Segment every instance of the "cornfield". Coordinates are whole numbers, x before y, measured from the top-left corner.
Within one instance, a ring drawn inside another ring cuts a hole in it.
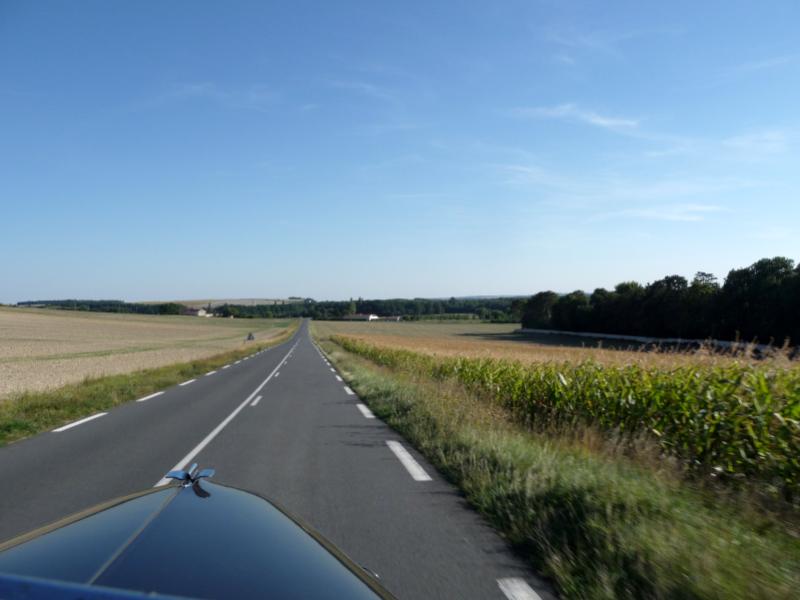
[[[683,459],[691,468],[735,479],[757,479],[767,483],[789,500],[796,499],[800,490],[800,370],[731,362],[723,365],[684,365],[669,370],[638,366],[603,366],[594,362],[529,364],[493,359],[430,356],[409,351],[376,346],[353,338],[335,335],[332,340],[351,352],[393,369],[421,373],[437,379],[452,379],[508,409],[518,421],[531,428],[569,427],[587,425],[625,436],[651,436],[665,452]]]

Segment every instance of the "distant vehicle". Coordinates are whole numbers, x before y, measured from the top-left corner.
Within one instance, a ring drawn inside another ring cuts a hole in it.
[[[355,564],[324,538],[271,502],[259,496],[227,486],[200,481],[214,474],[211,469],[198,472],[195,464],[187,471],[175,471],[167,475],[179,484],[156,488],[111,501],[0,545],[0,598],[29,599],[161,598],[178,596],[184,598],[366,599],[393,598],[369,572]]]
[[[251,341],[255,340],[254,334],[251,332],[247,335],[246,341]]]

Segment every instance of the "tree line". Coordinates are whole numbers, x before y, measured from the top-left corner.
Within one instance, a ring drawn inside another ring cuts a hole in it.
[[[525,300],[521,298],[494,298],[406,299],[327,301],[317,301],[311,298],[301,299],[291,303],[250,305],[224,304],[213,309],[214,314],[221,317],[252,318],[295,318],[304,317],[322,320],[337,320],[353,314],[375,314],[382,317],[399,316],[406,320],[480,320],[498,322],[520,322]],[[118,300],[84,300],[68,299],[62,300],[28,301],[16,303],[20,306],[29,306],[84,311],[149,314],[184,314],[189,307],[179,303],[130,303]]]
[[[89,300],[67,299],[65,300],[47,300],[18,302],[17,306],[41,307],[68,310],[100,312],[146,314],[161,315],[180,315],[187,307],[181,304],[172,302],[158,303],[131,303],[118,300]]]
[[[308,298],[301,303],[277,305],[257,305],[251,306],[227,304],[216,308],[215,313],[224,316],[232,316],[240,318],[286,318],[307,317],[319,320],[338,320],[354,314],[374,314],[382,317],[399,316],[406,320],[426,320],[430,319],[453,320],[472,320],[477,319],[498,322],[510,322],[519,323],[525,302],[524,298],[451,298],[449,299],[399,299],[332,301],[318,301]]]
[[[526,302],[522,317],[523,327],[532,328],[647,336],[754,341],[781,344],[786,340],[800,341],[800,265],[785,257],[764,258],[747,267],[730,271],[722,284],[710,273],[698,272],[691,281],[679,275],[671,275],[645,285],[635,282],[621,282],[612,290],[599,288],[589,294],[579,290],[563,295],[551,291],[539,292]]]
[[[544,291],[527,299],[523,297],[427,299],[423,298],[370,300],[322,301],[307,298],[284,304],[244,305],[228,304],[214,308],[214,313],[222,317],[253,318],[288,318],[307,317],[320,320],[340,319],[358,313],[382,316],[400,316],[405,320],[447,319],[478,319],[484,321],[521,323],[527,328],[696,339],[707,338],[782,343],[787,339],[800,341],[800,267],[787,257],[764,258],[747,267],[730,270],[722,285],[712,273],[698,272],[691,281],[679,275],[671,275],[645,285],[631,281],[619,283],[612,291],[600,287],[589,294],[579,290],[566,294]],[[150,314],[183,314],[187,307],[173,302],[156,304],[130,303],[117,300],[50,300],[19,302],[24,306],[40,306],[74,310]]]

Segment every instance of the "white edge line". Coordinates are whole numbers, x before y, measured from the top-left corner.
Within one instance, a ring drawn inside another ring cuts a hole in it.
[[[250,406],[253,407],[254,407],[259,403],[262,398],[262,396],[260,395],[253,400]]]
[[[144,397],[137,399],[136,402],[143,402],[158,396],[162,395],[165,391],[160,391],[155,393],[154,393]]]
[[[107,412],[103,412],[85,418],[66,425],[53,430],[53,432],[62,432],[69,429],[85,423],[108,414]]]
[[[205,376],[209,376],[214,374],[218,371],[215,370],[213,370],[205,374]]]
[[[338,375],[335,376],[338,381],[341,382],[343,381],[341,377]]]
[[[528,584],[523,578],[503,578],[497,580],[498,586],[505,596],[510,600],[541,600],[541,598]]]
[[[376,418],[374,414],[366,405],[360,403],[356,405],[359,410],[365,418],[370,419],[374,419]]]
[[[275,375],[276,379],[278,376],[279,378],[280,372],[277,372]]]
[[[181,386],[185,386],[190,384],[196,381],[196,379],[191,379],[177,385]]]
[[[344,386],[344,388],[345,392],[349,395],[355,395],[355,392],[348,386]]]
[[[432,479],[423,468],[403,446],[401,443],[393,440],[387,440],[386,443],[389,448],[395,455],[411,476],[416,481],[432,481]]]
[[[223,366],[222,369],[226,369],[230,367],[231,365],[229,364],[227,364]]]
[[[226,425],[249,403],[268,382],[283,364],[286,358],[286,356],[275,368],[265,380],[235,409],[219,424],[196,446],[169,471],[180,470],[190,461],[223,430]],[[157,482],[153,487],[160,487],[172,481],[164,477]]]

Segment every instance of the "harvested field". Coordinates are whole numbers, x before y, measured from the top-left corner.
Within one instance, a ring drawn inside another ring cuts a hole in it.
[[[76,312],[41,309],[0,308],[0,399],[24,391],[38,391],[54,388],[90,377],[123,373],[180,362],[185,362],[244,347],[247,334],[253,332],[257,344],[278,335],[292,322],[288,320],[246,319],[208,319],[186,316],[159,316]]]
[[[348,335],[379,346],[404,349],[442,357],[456,356],[513,360],[525,363],[562,362],[580,362],[591,360],[609,366],[638,365],[644,367],[670,368],[700,364],[725,364],[735,360],[730,357],[705,351],[645,351],[626,346],[613,348],[608,344],[599,347],[586,338],[566,335],[522,335],[512,333],[520,326],[513,324],[419,322],[370,322],[320,321],[312,325],[317,336],[323,338],[333,335]],[[781,366],[790,366],[789,361],[778,357]]]

